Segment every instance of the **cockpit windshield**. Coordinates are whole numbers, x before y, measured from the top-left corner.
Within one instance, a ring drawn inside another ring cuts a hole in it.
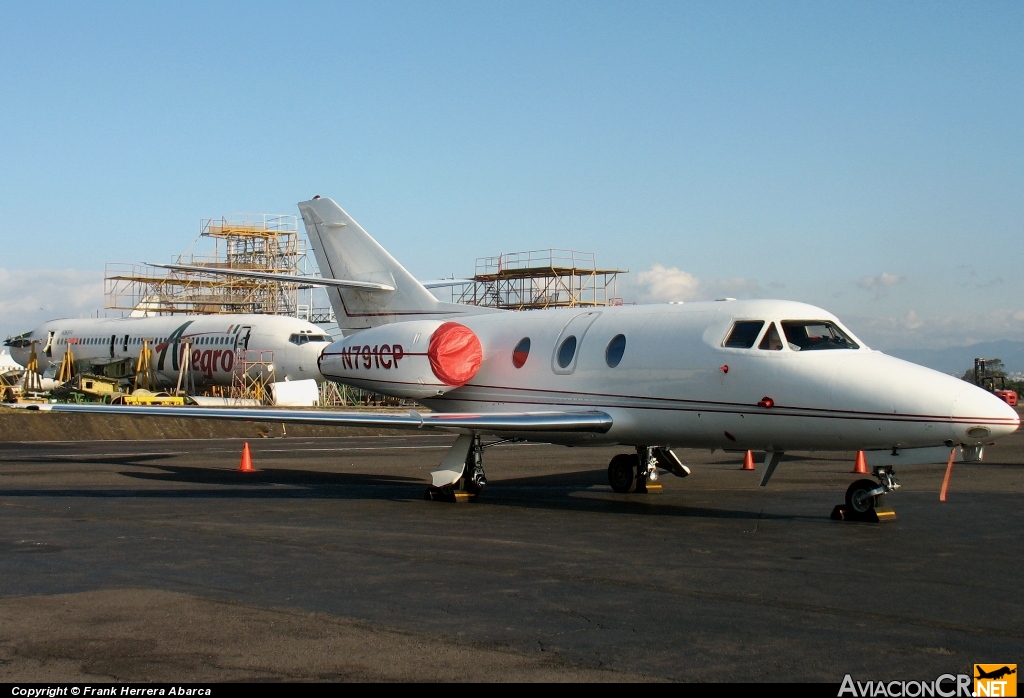
[[[834,323],[830,321],[798,320],[783,320],[781,324],[790,348],[796,351],[803,351],[829,349],[860,349],[858,345]]]
[[[297,345],[301,345],[310,342],[332,342],[331,338],[327,335],[323,335],[300,333],[290,335],[289,342]]]
[[[765,323],[762,319],[754,321],[738,321],[734,323],[732,330],[724,343],[724,347],[735,348],[752,348]]]

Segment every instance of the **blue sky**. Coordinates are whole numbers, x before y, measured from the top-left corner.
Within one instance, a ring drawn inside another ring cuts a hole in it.
[[[420,278],[470,274],[476,257],[552,246],[594,251],[600,264],[630,269],[619,290],[631,301],[689,300],[721,296],[794,298],[833,310],[873,347],[956,345],[991,339],[1024,339],[1024,308],[1018,280],[1024,264],[1024,6],[1018,3],[688,3],[528,2],[506,3],[67,3],[0,3],[0,236],[0,333],[22,332],[47,317],[89,315],[102,305],[103,263],[168,260],[195,240],[201,219],[238,212],[296,213],[294,203],[319,193],[334,198]]]

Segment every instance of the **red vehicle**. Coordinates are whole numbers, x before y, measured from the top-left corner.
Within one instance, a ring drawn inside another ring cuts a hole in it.
[[[1016,407],[1018,403],[1018,395],[1015,390],[1003,389],[998,390],[993,390],[994,394],[1004,400],[1010,407]]]
[[[975,377],[975,384],[991,392],[1012,407],[1017,407],[1019,397],[1016,391],[1006,388],[1006,381],[1005,376],[1001,372],[994,375],[987,375],[987,364],[994,360],[988,359],[976,358],[974,371]],[[995,388],[998,380],[1000,388]],[[997,361],[997,365],[1002,363]]]

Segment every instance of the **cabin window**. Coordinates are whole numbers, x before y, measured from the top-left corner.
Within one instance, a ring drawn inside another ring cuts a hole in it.
[[[782,340],[774,322],[770,324],[768,329],[759,345],[759,349],[764,350],[778,351],[783,349],[783,345]]]
[[[829,321],[787,320],[781,323],[788,342],[791,348],[798,351],[820,350],[827,349],[857,349],[861,348],[854,341],[833,322]]]
[[[725,342],[724,346],[731,348],[744,348],[748,349],[753,347],[762,328],[766,322],[758,320],[759,321],[738,321],[734,323],[732,330]]]
[[[606,362],[609,367],[614,368],[619,364],[623,356],[626,345],[626,340],[623,334],[614,336],[607,346],[605,354]]]
[[[512,362],[515,368],[521,368],[526,362],[529,355],[531,344],[530,338],[524,336],[517,344],[513,350],[512,355]]]
[[[558,349],[557,360],[559,367],[566,368],[571,364],[577,348],[577,340],[575,336],[571,335],[565,338]]]

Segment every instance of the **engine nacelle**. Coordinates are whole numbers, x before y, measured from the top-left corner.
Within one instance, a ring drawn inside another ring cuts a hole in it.
[[[471,380],[482,363],[482,349],[479,339],[468,327],[455,322],[426,320],[389,324],[361,331],[332,344],[324,350],[319,360],[320,371],[326,378],[396,397],[419,399],[440,395]]]

